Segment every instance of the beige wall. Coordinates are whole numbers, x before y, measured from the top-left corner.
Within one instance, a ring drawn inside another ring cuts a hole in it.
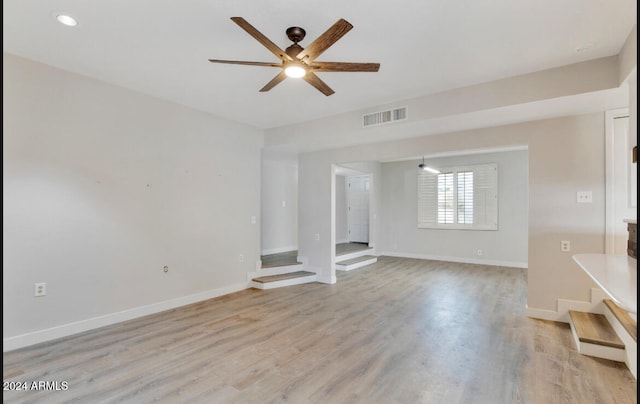
[[[458,131],[480,127],[487,127],[546,118],[595,112],[627,106],[627,92],[619,88],[619,59],[616,55],[589,61],[456,89],[413,99],[399,101],[389,105],[376,106],[366,110],[351,112],[299,124],[265,130],[265,147],[273,153],[278,150],[306,151],[344,147]],[[363,128],[361,115],[400,106],[408,107],[408,120],[394,124]]]

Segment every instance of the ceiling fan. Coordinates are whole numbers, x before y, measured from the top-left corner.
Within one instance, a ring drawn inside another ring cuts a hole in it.
[[[380,63],[321,62],[314,60],[354,27],[344,19],[340,19],[306,48],[302,48],[298,43],[303,40],[306,34],[305,30],[299,27],[291,27],[286,30],[286,34],[293,44],[283,50],[275,44],[244,19],[240,17],[230,17],[233,21],[280,59],[279,63],[240,61],[209,59],[210,62],[215,63],[276,67],[282,70],[259,91],[264,92],[268,91],[288,77],[297,77],[301,78],[327,96],[335,92],[314,73],[319,72],[378,72]]]

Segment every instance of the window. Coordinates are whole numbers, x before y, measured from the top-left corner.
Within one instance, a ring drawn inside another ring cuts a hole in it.
[[[497,163],[441,169],[441,173],[436,174],[421,170],[418,175],[418,228],[427,228],[486,230],[497,230]]]

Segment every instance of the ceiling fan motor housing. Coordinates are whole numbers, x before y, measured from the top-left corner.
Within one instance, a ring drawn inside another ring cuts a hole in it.
[[[296,59],[297,55],[304,49],[301,46],[296,43],[295,43],[287,47],[285,51],[287,55],[288,55],[294,59]]]
[[[242,17],[231,17],[231,20],[257,40],[279,59],[280,63],[209,59],[213,63],[274,67],[283,69],[273,79],[260,89],[260,92],[268,91],[288,77],[302,78],[326,96],[332,95],[334,91],[314,73],[321,72],[377,72],[379,68],[379,63],[318,62],[314,60],[354,27],[346,20],[340,19],[316,39],[307,45],[306,49],[297,44],[305,38],[306,31],[299,27],[290,27],[286,30],[286,34],[293,44],[283,50],[271,41]]]
[[[291,27],[286,30],[287,37],[296,44],[304,39],[306,32],[305,30],[299,27]]]

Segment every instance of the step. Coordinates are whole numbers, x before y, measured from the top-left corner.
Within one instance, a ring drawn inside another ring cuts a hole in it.
[[[295,285],[317,281],[317,277],[316,273],[305,271],[295,271],[281,274],[257,277],[251,280],[251,286],[258,289],[270,289],[279,287]]]
[[[377,257],[370,255],[361,256],[341,261],[336,263],[336,270],[347,271],[369,265],[377,262]]]
[[[277,275],[296,272],[304,270],[305,266],[301,263],[297,264],[287,265],[278,266],[266,267],[261,267],[259,270],[252,274],[252,278],[264,277],[268,276]]]
[[[343,254],[339,255],[336,255],[336,261],[340,262],[360,257],[367,255],[371,255],[372,251],[373,253],[373,248],[366,248],[361,250]]]
[[[621,362],[625,362],[626,357],[625,346],[621,339],[618,337],[613,328],[603,314],[589,313],[570,310],[569,314],[571,330],[578,352],[587,355],[616,361]]]
[[[604,299],[604,302],[607,307],[612,312],[614,316],[630,336],[633,340],[633,341],[637,343],[637,322],[630,316],[628,312],[622,309],[618,306],[610,299]]]

